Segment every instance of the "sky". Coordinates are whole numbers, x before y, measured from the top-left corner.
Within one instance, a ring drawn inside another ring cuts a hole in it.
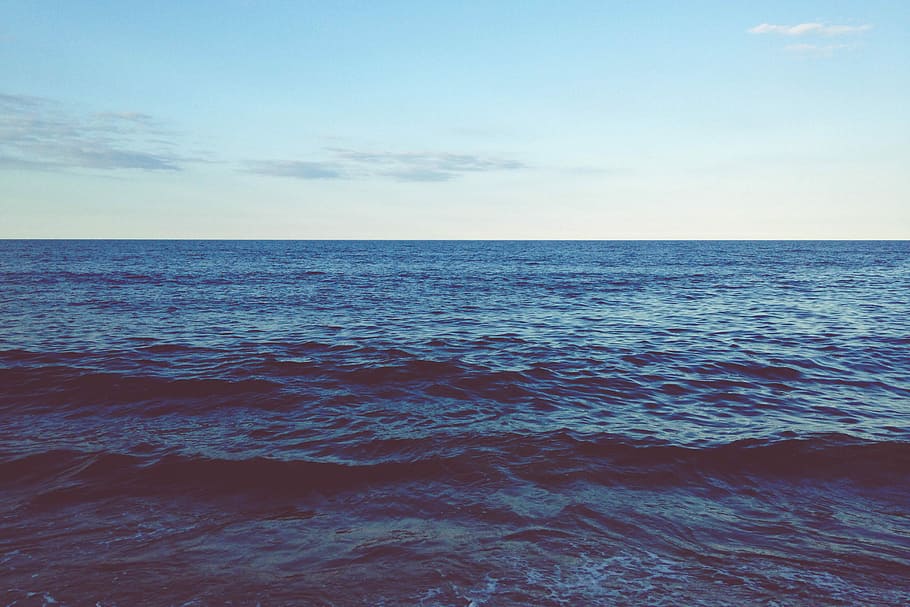
[[[0,238],[188,238],[573,239],[910,238],[910,2],[903,0],[789,1],[690,0],[349,2],[183,1],[168,2],[0,0]]]

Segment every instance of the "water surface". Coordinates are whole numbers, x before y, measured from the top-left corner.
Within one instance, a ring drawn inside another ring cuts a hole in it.
[[[2,241],[0,251],[0,585],[2,604],[120,605],[901,605],[910,604],[910,248],[907,242],[346,242]]]

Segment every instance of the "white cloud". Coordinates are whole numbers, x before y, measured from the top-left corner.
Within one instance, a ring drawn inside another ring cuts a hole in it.
[[[859,33],[870,30],[873,26],[866,24],[856,26],[844,25],[828,25],[817,22],[809,22],[795,25],[777,25],[765,23],[749,28],[748,32],[754,34],[778,34],[788,36],[800,36],[809,34],[813,34],[829,36],[836,36]]]
[[[109,112],[89,114],[77,111],[53,100],[31,96],[0,93],[0,168],[48,170],[91,169],[132,169],[154,171],[179,171],[186,159],[176,153],[176,143],[168,132],[161,129],[150,116],[136,112]]]
[[[332,147],[323,149],[324,158],[317,160],[255,160],[246,162],[246,171],[263,175],[304,179],[341,179],[350,180],[374,177],[387,178],[399,181],[421,182],[447,181],[472,173],[515,170],[527,168],[525,164],[512,160],[479,156],[471,154],[458,154],[439,152],[412,152],[368,151]]]
[[[292,177],[300,179],[346,179],[345,167],[337,163],[316,161],[281,160],[260,160],[247,162],[247,171],[263,175],[283,177]]]

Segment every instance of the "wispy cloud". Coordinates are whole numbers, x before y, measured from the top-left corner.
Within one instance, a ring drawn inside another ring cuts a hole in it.
[[[344,167],[337,164],[326,162],[294,161],[274,161],[249,161],[246,168],[248,172],[264,175],[283,177],[290,177],[302,179],[345,179]]]
[[[179,171],[186,159],[177,154],[172,136],[149,116],[138,112],[107,112],[95,113],[81,112],[49,99],[24,95],[0,94],[0,168],[18,168],[48,170],[83,169],[133,169],[151,171]]]
[[[872,28],[870,24],[854,25],[833,25],[820,22],[807,22],[794,25],[780,25],[765,23],[760,24],[748,29],[747,33],[759,35],[768,34],[792,38],[802,37],[817,41],[824,38],[853,36],[846,39],[855,41],[856,37]],[[841,43],[837,44],[812,42],[791,43],[782,47],[789,53],[806,57],[830,57],[838,52],[858,48],[858,43],[845,44]]]
[[[792,53],[812,57],[829,57],[838,51],[854,48],[854,45],[844,44],[834,44],[822,45],[807,43],[799,43],[785,46],[785,50]]]
[[[763,23],[746,30],[750,33],[755,34],[775,34],[787,36],[819,35],[830,36],[837,36],[860,33],[870,30],[873,26],[866,24],[854,26],[848,25],[830,25],[818,22],[809,22],[793,25],[779,25]]]
[[[247,162],[245,171],[262,175],[308,179],[344,179],[351,180],[377,177],[409,182],[447,181],[473,173],[513,170],[527,168],[524,164],[518,161],[467,154],[431,152],[400,152],[355,150],[348,148],[331,147],[323,149],[323,160],[260,160]]]

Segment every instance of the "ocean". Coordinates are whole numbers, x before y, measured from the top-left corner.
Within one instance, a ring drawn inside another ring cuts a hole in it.
[[[0,241],[0,604],[72,606],[334,605],[339,606],[801,606],[910,605],[910,242],[102,241]]]

